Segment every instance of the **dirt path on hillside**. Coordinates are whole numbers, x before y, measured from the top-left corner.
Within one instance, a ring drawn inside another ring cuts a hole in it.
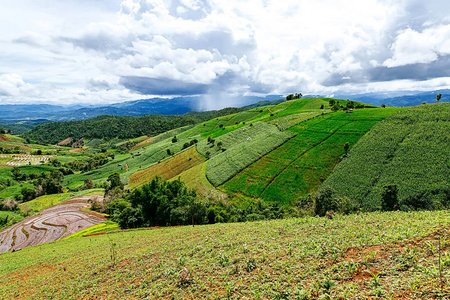
[[[93,213],[81,210],[81,208],[89,206],[88,200],[94,197],[102,201],[103,196],[94,195],[96,196],[83,196],[70,199],[52,207],[48,208],[33,216],[27,218],[15,224],[0,232],[0,253],[17,250],[27,247],[58,240],[84,229],[107,221]]]

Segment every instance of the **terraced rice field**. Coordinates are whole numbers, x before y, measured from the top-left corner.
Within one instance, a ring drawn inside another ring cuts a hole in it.
[[[89,206],[88,200],[94,197],[102,199],[102,196],[95,196],[83,196],[70,199],[50,208],[44,210],[38,214],[23,220],[15,224],[0,232],[0,253],[11,251],[16,251],[23,248],[58,240],[84,229],[107,221],[99,215],[81,209]]]
[[[38,165],[43,163],[47,163],[50,161],[51,157],[52,156],[33,155],[21,154],[1,154],[0,156],[0,160],[6,161],[5,162],[5,166],[10,167],[18,166],[31,165]]]

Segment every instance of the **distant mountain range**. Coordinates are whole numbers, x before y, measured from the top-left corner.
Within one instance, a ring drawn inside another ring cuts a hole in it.
[[[379,106],[383,104],[387,106],[401,107],[402,106],[413,106],[422,104],[424,102],[428,104],[432,103],[436,103],[436,95],[440,93],[442,94],[441,102],[450,102],[450,90],[446,89],[447,90],[440,90],[427,92],[409,91],[386,93],[353,94],[340,94],[334,95],[335,98],[344,99],[348,99],[355,100],[374,105]]]
[[[0,124],[16,124],[26,121],[32,127],[37,119],[39,124],[46,121],[58,121],[81,120],[92,118],[101,115],[138,116],[153,114],[172,115],[180,115],[192,111],[202,111],[202,97],[179,97],[174,99],[157,98],[123,102],[102,106],[97,106],[83,107],[79,105],[71,106],[62,106],[46,104],[38,104],[0,105]],[[450,90],[440,90],[429,92],[416,92],[412,91],[389,93],[349,94],[336,94],[333,98],[355,100],[378,106],[384,104],[388,106],[410,106],[419,105],[424,102],[429,103],[436,103],[436,94],[441,93],[442,97],[441,102],[450,102]],[[272,104],[277,104],[271,102],[277,99],[283,99],[284,97],[280,95],[272,95],[265,97],[260,97],[252,96],[233,99],[232,103],[239,103],[239,105],[227,105],[230,106],[247,107],[249,108],[257,106]],[[309,97],[318,97],[318,95]]]
[[[51,121],[58,121],[81,120],[87,119],[101,115],[138,116],[153,114],[172,115],[180,115],[192,111],[200,111],[202,98],[198,97],[180,97],[171,99],[158,98],[139,100],[112,104],[105,106],[92,106],[88,107],[72,106],[61,106],[45,104],[36,104],[4,105],[0,105],[0,123],[5,124],[17,121],[45,119]],[[264,97],[243,97],[239,99],[239,107],[253,104],[259,101],[269,101],[282,98],[280,95]]]

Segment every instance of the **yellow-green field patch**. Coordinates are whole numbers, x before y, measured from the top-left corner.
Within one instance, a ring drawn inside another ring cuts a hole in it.
[[[163,180],[167,180],[172,178],[191,168],[204,162],[206,159],[196,151],[195,147],[192,147],[187,150],[180,153],[170,158],[150,167],[132,174],[129,179],[129,183],[128,188],[134,188],[140,186],[151,181],[155,176],[160,176]]]

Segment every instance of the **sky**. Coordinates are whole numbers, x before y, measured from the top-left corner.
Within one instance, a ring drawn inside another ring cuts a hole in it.
[[[0,1],[0,104],[45,103],[65,105],[74,104],[104,104],[157,97],[198,96],[216,107],[226,106],[228,99],[246,96],[286,95],[290,93],[317,94],[324,95],[406,91],[410,90],[427,91],[450,88],[450,1],[446,0],[308,0],[95,0],[21,0],[17,1]]]

